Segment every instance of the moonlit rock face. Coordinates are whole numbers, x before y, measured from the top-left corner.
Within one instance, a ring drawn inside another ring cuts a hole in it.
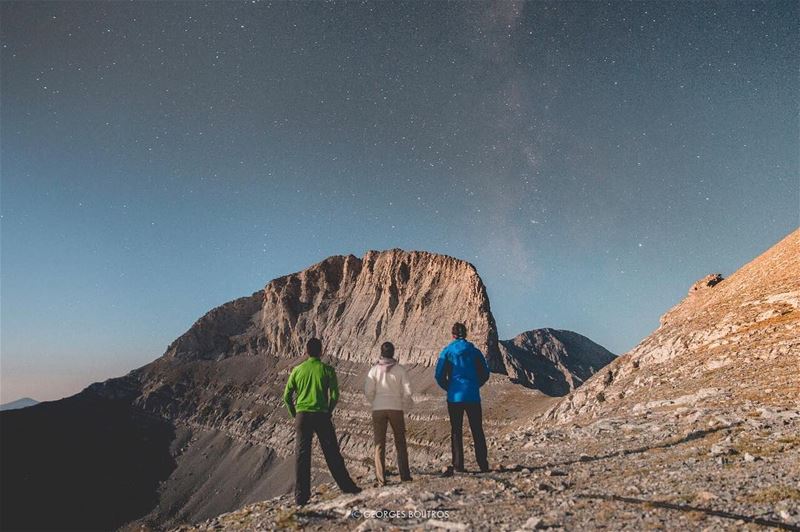
[[[312,337],[321,338],[326,355],[342,360],[368,363],[377,359],[380,344],[389,340],[395,345],[397,357],[404,364],[434,365],[439,352],[451,340],[450,329],[455,321],[465,322],[469,331],[469,338],[486,356],[495,371],[502,368],[497,343],[497,332],[484,285],[474,267],[467,262],[443,255],[416,251],[408,252],[397,249],[383,252],[369,251],[361,260],[353,256],[332,256],[304,270],[270,281],[263,291],[218,307],[196,322],[194,326],[171,345],[166,354],[181,359],[220,359],[240,354],[292,357],[303,355],[305,342]]]
[[[433,365],[440,351],[450,340],[450,328],[456,320],[467,324],[470,340],[490,358],[497,359],[497,333],[485,288],[474,267],[469,263],[450,257],[424,252],[391,251],[382,252],[370,251],[360,260],[352,256],[332,257],[301,272],[269,282],[264,291],[264,300],[258,319],[266,351],[278,355],[289,352],[301,352],[306,339],[315,336],[321,338],[327,354],[343,360],[362,362],[376,359],[380,344],[387,340],[394,343],[398,359],[407,364]]]

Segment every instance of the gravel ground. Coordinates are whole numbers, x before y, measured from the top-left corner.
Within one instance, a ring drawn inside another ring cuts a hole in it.
[[[521,530],[544,529],[583,530],[736,530],[775,529],[800,530],[800,409],[747,408],[745,404],[722,415],[717,411],[712,415],[701,409],[667,409],[622,419],[604,419],[583,427],[565,426],[538,430],[534,428],[513,430],[490,439],[491,454],[496,464],[493,472],[458,474],[450,479],[439,477],[440,463],[415,470],[413,483],[391,483],[383,489],[368,487],[359,495],[342,495],[332,484],[319,485],[310,505],[297,509],[288,495],[261,502],[196,525],[179,527],[175,530],[265,530],[288,529],[329,530]],[[362,486],[371,486],[369,478],[359,478]]]

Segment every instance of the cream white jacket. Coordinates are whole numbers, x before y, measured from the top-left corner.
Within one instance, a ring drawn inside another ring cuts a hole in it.
[[[381,371],[377,364],[370,369],[365,382],[365,394],[372,406],[372,410],[398,410],[409,411],[413,405],[413,394],[409,377],[406,369],[401,364],[396,364],[387,371]]]

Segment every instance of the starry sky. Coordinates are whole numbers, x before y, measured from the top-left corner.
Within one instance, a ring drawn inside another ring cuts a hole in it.
[[[800,206],[798,100],[798,2],[513,2],[0,2],[1,291],[1,400],[58,398],[151,361],[207,310],[329,256],[398,247],[446,253],[474,263],[487,285],[501,339],[539,326],[579,331],[618,354],[628,350],[657,326],[659,316],[683,297],[693,281],[712,271],[730,274],[798,226]]]

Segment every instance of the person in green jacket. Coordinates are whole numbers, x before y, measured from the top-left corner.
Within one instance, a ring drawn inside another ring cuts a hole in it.
[[[305,505],[310,497],[311,455],[312,436],[316,433],[328,467],[335,481],[341,490],[346,493],[359,493],[361,490],[350,477],[341,454],[331,417],[339,398],[339,392],[336,374],[334,369],[320,360],[323,345],[319,339],[313,338],[306,343],[306,352],[308,359],[294,368],[290,374],[284,391],[283,400],[295,422],[295,500],[298,505]]]

